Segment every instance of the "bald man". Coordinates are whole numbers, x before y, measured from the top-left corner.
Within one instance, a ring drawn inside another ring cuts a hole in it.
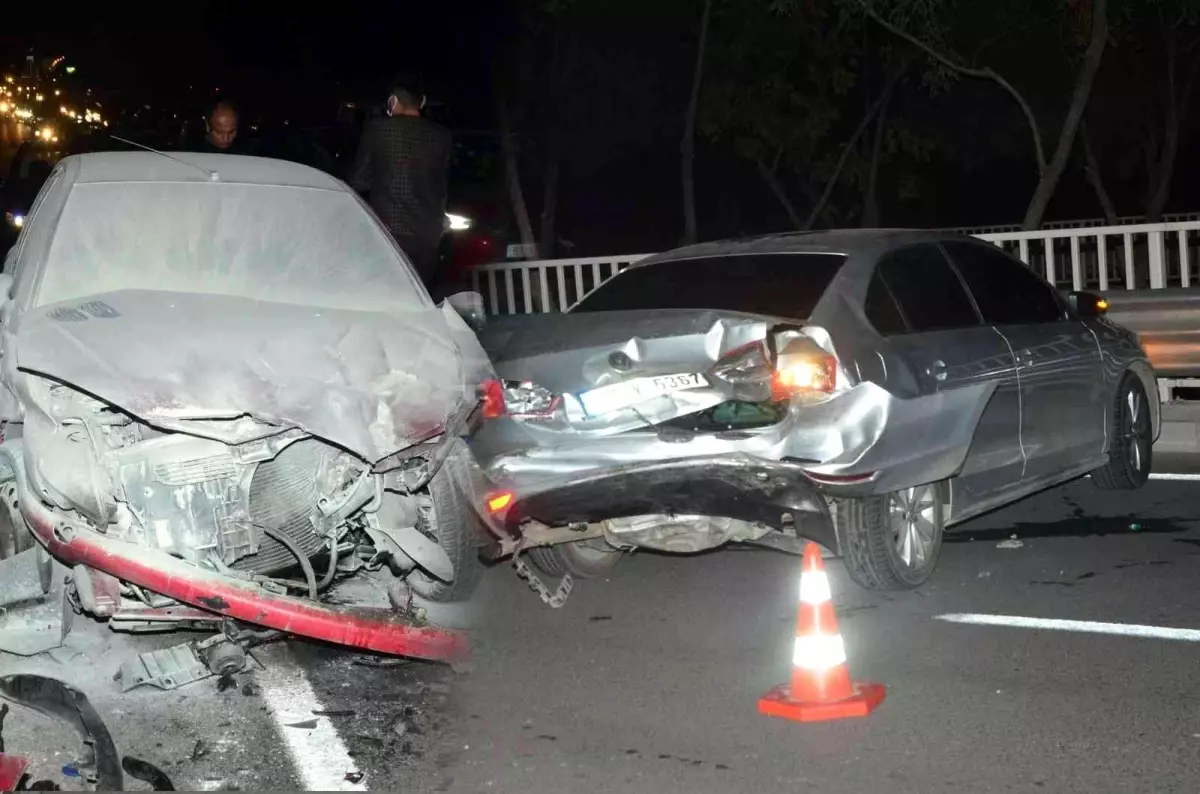
[[[230,104],[226,102],[218,102],[206,120],[206,134],[199,150],[214,153],[241,153],[241,148],[237,143],[239,120],[236,109]]]

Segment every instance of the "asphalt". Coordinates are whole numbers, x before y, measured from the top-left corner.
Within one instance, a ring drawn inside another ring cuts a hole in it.
[[[864,720],[802,725],[757,715],[757,697],[787,678],[795,612],[797,559],[769,551],[730,550],[684,558],[639,553],[624,560],[607,579],[580,581],[562,609],[550,610],[504,565],[489,572],[479,597],[484,625],[476,631],[475,663],[465,675],[422,663],[379,666],[377,659],[297,641],[260,649],[259,663],[228,687],[212,678],[169,692],[143,688],[121,693],[111,674],[131,655],[187,636],[127,637],[83,621],[72,634],[80,655],[66,663],[0,656],[0,672],[32,671],[61,678],[87,691],[123,752],[161,766],[179,790],[332,789],[475,792],[710,792],[792,790],[830,792],[1193,791],[1200,774],[1200,713],[1192,696],[1200,682],[1200,645],[1193,642],[948,623],[936,616],[954,613],[1070,619],[1200,629],[1198,483],[1155,481],[1133,494],[1103,494],[1082,480],[973,521],[948,537],[933,581],[914,593],[869,594],[848,581],[838,560],[827,561],[853,676],[887,686],[887,700]],[[60,723],[16,706],[4,723],[6,750],[31,757],[36,777],[79,788],[61,769],[78,756],[79,741]],[[1021,546],[997,548],[1014,534]]]
[[[479,639],[479,664],[461,694],[468,713],[456,790],[510,792],[707,792],[795,790],[829,792],[1194,791],[1200,775],[1200,714],[1193,696],[1200,682],[1200,647],[1197,643],[942,622],[938,614],[972,613],[1200,628],[1200,525],[1196,482],[1153,482],[1135,494],[1104,494],[1082,480],[971,522],[949,537],[933,580],[915,593],[871,594],[850,583],[838,561],[828,563],[853,677],[886,685],[887,699],[877,712],[862,720],[805,725],[759,716],[757,698],[787,677],[796,607],[797,560],[771,552],[729,551],[686,558],[638,554],[623,562],[608,579],[581,582],[561,610],[545,608],[511,576],[493,575],[486,584],[493,617]],[[1016,534],[1019,548],[997,548]]]

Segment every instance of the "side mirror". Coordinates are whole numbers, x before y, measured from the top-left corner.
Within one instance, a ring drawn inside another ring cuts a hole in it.
[[[1108,300],[1095,293],[1084,291],[1074,291],[1068,294],[1068,302],[1070,310],[1074,316],[1080,319],[1091,319],[1102,316],[1107,312],[1109,305]]]
[[[446,298],[445,303],[449,304],[462,318],[470,328],[478,332],[486,325],[486,313],[483,298],[478,292],[460,292]]]

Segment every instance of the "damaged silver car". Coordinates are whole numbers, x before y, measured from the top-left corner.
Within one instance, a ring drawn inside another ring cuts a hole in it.
[[[36,581],[46,597],[57,584],[56,566],[69,568],[69,603],[130,631],[240,622],[374,650],[443,659],[465,648],[461,636],[416,625],[401,611],[325,601],[324,594],[337,577],[388,566],[398,575],[394,604],[461,599],[470,593],[482,568],[471,456],[462,439],[479,417],[481,384],[493,371],[474,333],[451,303],[435,306],[396,244],[367,207],[346,185],[312,169],[280,161],[246,157],[123,152],[64,158],[41,192],[3,269],[0,415],[6,428],[0,451],[0,572],[0,581]],[[469,314],[472,302],[451,299]]]
[[[496,533],[509,554],[525,550],[545,574],[587,576],[605,572],[627,548],[693,553],[731,542],[756,543],[798,553],[811,538],[843,557],[852,578],[868,589],[899,589],[920,586],[934,571],[945,527],[1088,472],[1101,488],[1137,488],[1147,480],[1160,417],[1155,375],[1134,334],[1104,319],[1104,302],[1090,293],[1061,294],[1020,262],[994,246],[964,237],[918,232],[864,230],[778,236],[689,247],[638,262],[601,286],[565,314],[498,319],[481,336],[501,378],[486,406],[488,418],[471,443],[493,486],[485,501]]]

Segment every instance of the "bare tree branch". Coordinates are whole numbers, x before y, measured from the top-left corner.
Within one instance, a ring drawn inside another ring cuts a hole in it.
[[[1082,121],[1080,127],[1079,136],[1085,160],[1084,168],[1085,174],[1095,193],[1100,204],[1107,224],[1111,226],[1117,224],[1117,214],[1112,201],[1103,183],[1102,176],[1092,145],[1086,121]]]
[[[956,62],[927,43],[890,22],[873,9],[867,0],[860,0],[861,7],[867,16],[886,30],[916,47],[941,64],[954,71],[965,76],[992,81],[1008,93],[1019,106],[1026,120],[1031,132],[1039,175],[1045,171],[1047,164],[1039,125],[1032,109],[1021,94],[1006,80],[990,67],[972,67]]]
[[[760,175],[766,183],[768,187],[784,209],[788,216],[793,228],[798,229],[802,227],[803,221],[779,179],[774,166],[768,167],[761,157],[755,157],[755,163]]]
[[[844,146],[821,195],[813,207],[803,227],[804,231],[812,228],[824,210],[829,200],[850,155],[855,149],[859,140],[874,118],[889,100],[894,89],[909,66],[909,62],[905,62],[889,79],[882,92],[866,113]]]

